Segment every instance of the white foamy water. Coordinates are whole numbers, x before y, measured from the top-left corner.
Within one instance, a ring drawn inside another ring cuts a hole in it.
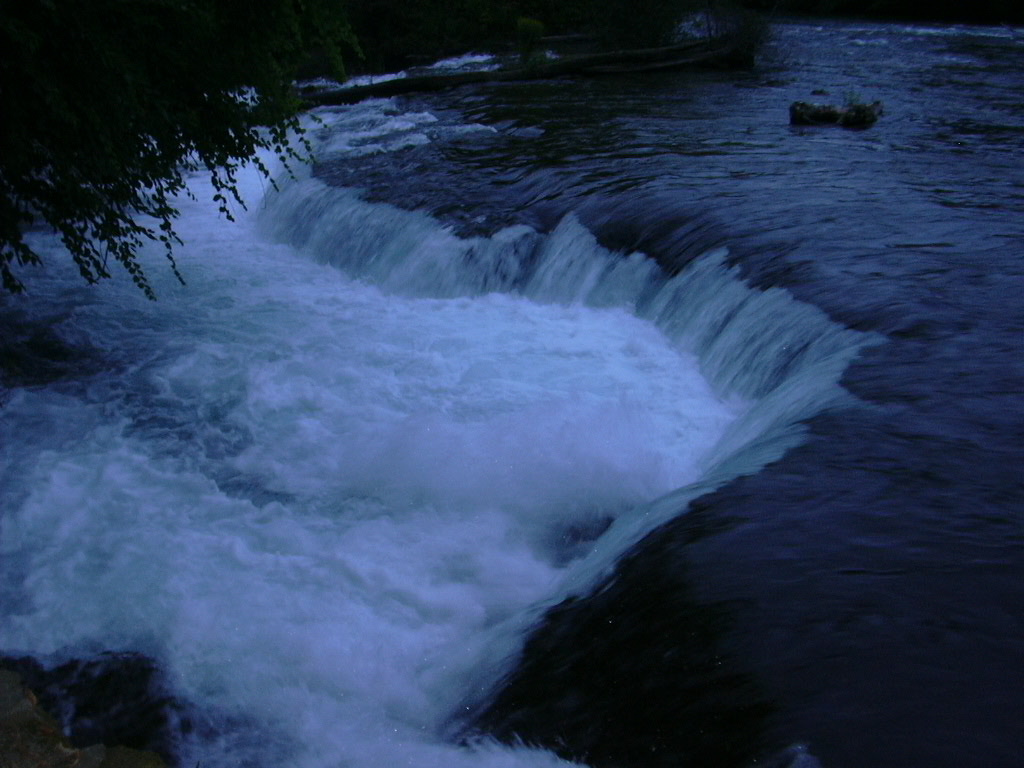
[[[701,476],[703,460],[738,414],[701,377],[696,359],[624,305],[596,308],[495,293],[453,298],[408,297],[361,282],[259,234],[252,215],[231,224],[218,217],[199,186],[200,202],[182,201],[180,265],[189,285],[178,288],[156,256],[147,262],[162,301],[150,304],[122,278],[96,289],[80,285],[72,270],[57,267],[33,280],[29,311],[75,345],[92,350],[80,377],[43,387],[12,390],[0,412],[0,576],[0,649],[61,659],[102,650],[137,650],[155,657],[203,727],[185,747],[184,764],[325,766],[545,766],[560,762],[547,752],[482,744],[471,748],[449,744],[439,735],[482,663],[491,663],[484,640],[553,589],[607,521]],[[375,107],[340,113],[354,132],[381,118]],[[39,238],[50,262],[64,260],[56,243]],[[424,115],[388,116],[415,126],[431,122]],[[251,177],[246,199],[259,200],[260,183]],[[336,148],[350,139],[335,125]]]
[[[497,69],[499,65],[494,54],[478,53],[471,53],[440,60],[429,66],[429,69],[434,69],[454,71],[485,71]]]

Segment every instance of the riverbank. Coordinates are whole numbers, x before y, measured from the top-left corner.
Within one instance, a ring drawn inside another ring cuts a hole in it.
[[[492,57],[493,65],[469,71],[418,70],[406,77],[386,77],[376,82],[371,81],[345,87],[315,87],[304,89],[302,99],[307,107],[352,104],[367,98],[386,98],[391,96],[430,92],[477,84],[521,82],[568,76],[590,77],[701,68],[737,69],[753,67],[758,49],[769,30],[760,18],[746,17],[730,33],[713,37],[690,39],[668,46],[608,51],[575,51],[564,55],[548,49],[537,51],[530,59]],[[580,35],[557,40],[579,40]]]

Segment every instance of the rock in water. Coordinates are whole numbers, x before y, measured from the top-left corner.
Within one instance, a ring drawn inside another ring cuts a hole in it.
[[[789,110],[791,125],[821,125],[834,124],[849,128],[860,128],[867,127],[875,123],[883,111],[882,102],[876,101],[870,104],[852,104],[845,107],[837,107],[833,105],[822,105],[800,101],[791,103]]]
[[[137,653],[107,653],[88,659],[72,660],[48,670],[32,658],[0,657],[0,670],[15,676],[38,697],[39,707],[54,716],[58,733],[66,734],[69,747],[82,748],[97,744],[128,747],[134,750],[156,753],[173,762],[177,728],[180,724],[179,704],[164,691],[159,670],[152,659]],[[8,768],[1,760],[0,768]]]
[[[12,671],[0,670],[0,768],[167,768],[162,760],[154,753],[120,747],[108,748],[98,744],[82,749],[74,748],[64,736],[56,720],[40,708],[34,695],[24,687],[18,675]]]

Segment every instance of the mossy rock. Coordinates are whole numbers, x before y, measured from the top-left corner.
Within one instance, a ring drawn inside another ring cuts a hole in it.
[[[81,749],[72,747],[56,720],[40,708],[34,694],[26,688],[17,673],[0,669],[0,768],[166,768],[166,764],[156,753],[120,747],[108,747],[97,745]]]

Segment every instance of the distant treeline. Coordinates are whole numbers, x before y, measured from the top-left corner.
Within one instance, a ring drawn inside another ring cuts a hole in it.
[[[398,69],[470,50],[515,50],[520,18],[540,21],[545,35],[580,33],[589,35],[603,48],[650,47],[668,43],[679,19],[690,14],[735,14],[739,8],[763,13],[947,22],[1024,24],[1024,0],[931,0],[927,5],[917,0],[416,0],[333,0],[350,25],[360,47],[359,54],[351,49],[344,57],[349,71],[377,71]]]
[[[823,16],[872,18],[883,20],[908,20],[956,23],[996,24],[1024,24],[1024,1],[1016,0],[933,0],[924,4],[918,0],[743,0],[746,6],[761,11]]]
[[[687,14],[707,9],[709,0],[416,0],[342,0],[341,4],[362,50],[362,61],[352,61],[350,69],[376,70],[394,68],[469,50],[516,48],[520,18],[532,19],[541,23],[544,34],[586,33],[592,35],[605,47],[644,47],[667,43],[678,19]]]

